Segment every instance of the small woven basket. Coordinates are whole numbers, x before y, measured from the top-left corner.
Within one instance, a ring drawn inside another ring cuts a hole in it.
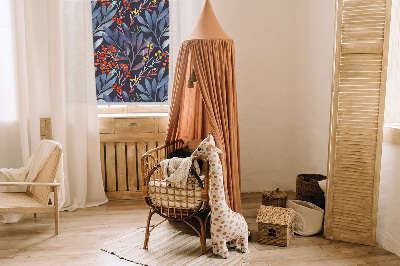
[[[299,174],[296,178],[296,199],[299,200],[310,202],[314,204],[323,209],[325,209],[325,198],[323,190],[322,190],[317,182],[326,179],[326,176],[318,174]]]
[[[276,190],[272,191],[264,191],[262,195],[262,205],[278,207],[286,208],[287,195],[285,192],[281,191],[280,192],[278,187]]]

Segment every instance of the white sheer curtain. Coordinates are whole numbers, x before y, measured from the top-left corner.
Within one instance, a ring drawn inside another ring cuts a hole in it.
[[[14,98],[14,106],[18,106],[18,121],[13,120],[18,126],[2,128],[2,135],[10,135],[20,133],[20,141],[15,141],[8,143],[0,142],[0,159],[6,156],[3,151],[16,151],[17,156],[13,162],[0,162],[0,167],[15,167],[27,165],[29,155],[40,140],[40,117],[51,117],[52,121],[54,140],[61,143],[63,147],[64,160],[65,186],[66,193],[64,209],[69,210],[102,204],[107,201],[104,191],[101,176],[97,108],[95,90],[90,0],[11,0],[13,28],[15,33],[16,71],[18,97]],[[0,79],[0,87],[5,83]]]
[[[15,168],[21,166],[23,163],[21,150],[19,130],[18,115],[16,103],[17,99],[17,93],[15,89],[15,79],[14,50],[12,29],[11,8],[10,1],[0,1],[0,35],[2,39],[0,43],[0,123],[0,168]]]

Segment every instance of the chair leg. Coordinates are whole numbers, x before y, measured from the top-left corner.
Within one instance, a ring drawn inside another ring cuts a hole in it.
[[[58,235],[59,233],[59,214],[58,197],[58,187],[54,187],[54,204],[55,208],[54,212],[55,226],[55,234]]]
[[[34,214],[34,218],[37,218],[37,214],[35,212]]]
[[[144,243],[144,247],[142,248],[147,249],[148,249],[148,246],[150,234],[149,230],[151,218],[152,216],[155,212],[150,208],[149,214],[147,222],[145,237]]]

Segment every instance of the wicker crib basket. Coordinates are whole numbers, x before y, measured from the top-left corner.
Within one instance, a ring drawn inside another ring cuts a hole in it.
[[[323,209],[325,209],[325,198],[323,190],[322,190],[317,182],[326,179],[326,176],[319,174],[298,174],[296,180],[296,199],[299,200],[310,202],[314,204]]]
[[[183,152],[178,150],[182,149],[184,141],[180,140],[172,142],[148,151],[143,155],[141,160],[142,188],[143,197],[145,201],[150,207],[149,216],[148,215],[144,244],[144,249],[148,248],[150,233],[153,229],[163,222],[158,223],[150,229],[151,217],[155,213],[170,221],[182,221],[191,226],[200,235],[201,251],[203,255],[206,253],[206,228],[207,222],[210,218],[209,197],[209,169],[208,161],[204,158],[200,156],[192,156],[191,160],[201,161],[203,175],[199,176],[193,168],[193,164],[187,179],[186,184],[178,184],[166,181],[161,168],[161,161],[172,156],[177,157]],[[200,224],[201,230],[197,230],[191,224],[193,220],[198,220]]]

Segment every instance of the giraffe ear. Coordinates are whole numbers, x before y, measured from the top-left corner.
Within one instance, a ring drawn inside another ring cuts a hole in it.
[[[213,145],[210,145],[212,149],[214,149],[217,153],[222,154],[222,151],[220,149]]]

